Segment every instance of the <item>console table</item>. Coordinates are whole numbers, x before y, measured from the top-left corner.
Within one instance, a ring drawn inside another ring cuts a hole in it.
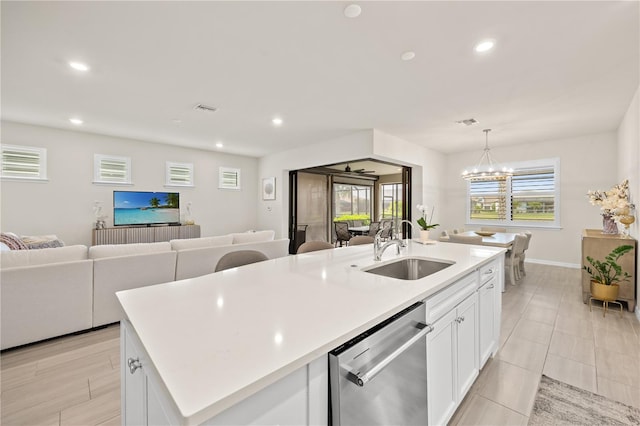
[[[168,241],[174,239],[179,239],[200,238],[200,225],[182,225],[180,226],[161,226],[139,227],[124,227],[97,229],[92,230],[92,245],[118,244],[146,243]]]
[[[633,312],[636,304],[636,257],[637,241],[632,238],[626,238],[620,234],[603,234],[601,230],[593,229],[584,229],[582,236],[582,265],[588,265],[586,255],[596,259],[602,260],[615,248],[622,245],[632,245],[634,249],[622,256],[618,261],[623,270],[632,276],[627,281],[620,283],[618,300],[626,302],[629,311]],[[583,302],[587,304],[590,296],[590,276],[583,268],[582,273],[582,288]]]

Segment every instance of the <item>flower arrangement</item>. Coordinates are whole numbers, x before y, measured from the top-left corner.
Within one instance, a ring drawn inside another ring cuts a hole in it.
[[[629,191],[628,180],[624,180],[621,184],[616,185],[608,191],[588,191],[588,196],[591,204],[600,206],[603,215],[612,217],[614,220],[618,220],[623,216],[628,215],[630,210],[632,210],[636,207],[629,201]]]
[[[440,224],[430,224],[431,220],[432,220],[435,207],[432,208],[431,213],[431,217],[427,220],[428,216],[427,215],[428,207],[425,205],[421,205],[419,204],[415,207],[421,212],[422,216],[417,221],[418,225],[420,226],[422,230],[428,230],[436,228]]]

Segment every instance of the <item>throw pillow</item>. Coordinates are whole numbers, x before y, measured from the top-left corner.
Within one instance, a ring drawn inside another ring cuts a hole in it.
[[[4,243],[7,246],[12,250],[27,250],[28,246],[24,243],[19,236],[13,233],[8,232],[6,233],[0,233],[0,242]]]

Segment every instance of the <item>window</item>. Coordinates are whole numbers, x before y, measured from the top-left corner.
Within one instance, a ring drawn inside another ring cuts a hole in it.
[[[402,220],[402,183],[393,183],[391,184],[381,184],[382,213],[381,216],[382,219],[387,219]]]
[[[2,167],[0,175],[3,178],[26,180],[47,180],[47,152],[45,148],[8,145],[2,144]]]
[[[131,161],[129,157],[122,157],[110,156],[99,154],[94,154],[94,183],[119,184],[131,184]]]
[[[363,221],[370,220],[371,216],[372,207],[371,190],[371,186],[334,183],[333,188],[333,195],[334,221],[358,220]]]
[[[560,227],[559,210],[559,159],[547,159],[513,164],[514,174],[505,180],[488,180],[468,182],[468,197],[467,222],[471,224],[493,224],[550,227]]]
[[[219,189],[224,189],[241,190],[240,169],[223,167],[219,167]]]
[[[193,177],[193,164],[189,163],[182,163],[166,162],[166,181],[165,186],[173,186],[192,187],[194,186]]]

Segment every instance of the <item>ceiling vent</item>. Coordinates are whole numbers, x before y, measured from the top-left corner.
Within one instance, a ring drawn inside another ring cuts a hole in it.
[[[477,120],[473,118],[468,118],[470,119],[459,120],[461,121],[456,121],[457,124],[466,126],[470,126],[478,123],[478,121]]]
[[[202,104],[197,104],[193,109],[208,112],[216,112],[218,108],[209,106]]]

